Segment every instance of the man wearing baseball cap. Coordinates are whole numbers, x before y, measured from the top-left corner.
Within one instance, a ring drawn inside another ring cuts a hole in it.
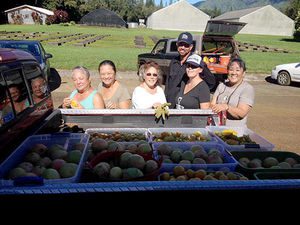
[[[187,59],[191,53],[193,48],[193,37],[191,33],[187,32],[183,32],[178,36],[177,45],[177,49],[179,56],[171,60],[170,65],[170,71],[166,78],[165,93],[167,100],[171,104],[170,108],[175,108],[176,103],[175,99],[180,90],[181,82],[183,79],[187,80],[188,78],[186,74],[186,67],[185,63]],[[200,75],[205,82],[207,83],[210,88],[214,87],[216,82],[213,74],[209,70],[204,64],[203,71]]]

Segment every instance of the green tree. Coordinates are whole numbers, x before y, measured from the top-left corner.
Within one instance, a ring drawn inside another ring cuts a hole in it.
[[[290,0],[290,4],[287,7],[285,11],[285,14],[291,18],[291,19],[295,20],[296,16],[297,17],[299,9],[300,9],[300,0]]]
[[[163,2],[164,1],[160,0],[160,3],[159,7],[162,8],[163,8]]]
[[[297,17],[295,19],[295,26],[294,39],[298,40],[299,42],[300,40],[300,8],[298,11]]]

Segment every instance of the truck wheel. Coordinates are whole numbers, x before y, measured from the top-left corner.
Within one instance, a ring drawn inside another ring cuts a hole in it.
[[[291,81],[291,79],[289,73],[286,71],[282,71],[278,74],[277,79],[278,84],[285,86],[286,86],[290,85]]]

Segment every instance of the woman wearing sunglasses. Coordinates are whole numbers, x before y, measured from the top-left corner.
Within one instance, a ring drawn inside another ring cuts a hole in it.
[[[140,80],[142,83],[134,89],[132,97],[132,102],[133,108],[138,109],[148,109],[155,108],[164,103],[166,103],[166,98],[163,90],[160,86],[162,78],[161,76],[161,72],[159,66],[156,62],[150,61],[144,64],[140,67],[139,74]]]
[[[210,106],[210,91],[208,86],[206,82],[199,75],[203,70],[204,63],[202,60],[201,56],[197,55],[198,54],[193,54],[188,57],[186,61],[186,71],[187,79],[182,81],[180,90],[176,98],[176,109],[208,109]]]

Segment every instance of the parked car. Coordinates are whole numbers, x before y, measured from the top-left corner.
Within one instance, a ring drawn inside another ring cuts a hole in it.
[[[39,63],[42,70],[43,70],[50,87],[53,89],[59,88],[55,85],[61,82],[61,78],[58,72],[54,68],[50,68],[50,63],[49,59],[53,57],[52,54],[46,52],[40,42],[36,40],[0,40],[0,48],[10,48],[23,50],[28,52],[32,54],[36,59]]]
[[[271,78],[277,80],[277,83],[281,85],[287,86],[291,84],[292,80],[294,82],[300,82],[300,62],[296,63],[293,63],[277,65],[272,71]]]
[[[235,57],[239,56],[238,46],[236,42],[233,37],[236,34],[244,27],[246,23],[238,22],[233,22],[217,20],[209,20],[206,27],[205,31],[203,35],[193,35],[193,45],[194,47],[192,51],[197,53],[202,56],[203,60],[207,65],[210,70],[219,80],[227,77],[227,65],[231,57]],[[163,38],[158,41],[150,53],[145,53],[138,55],[138,68],[147,61],[152,60],[158,63],[163,73],[164,81],[169,71],[169,65],[172,59],[178,55],[176,41],[177,43],[177,38]]]

